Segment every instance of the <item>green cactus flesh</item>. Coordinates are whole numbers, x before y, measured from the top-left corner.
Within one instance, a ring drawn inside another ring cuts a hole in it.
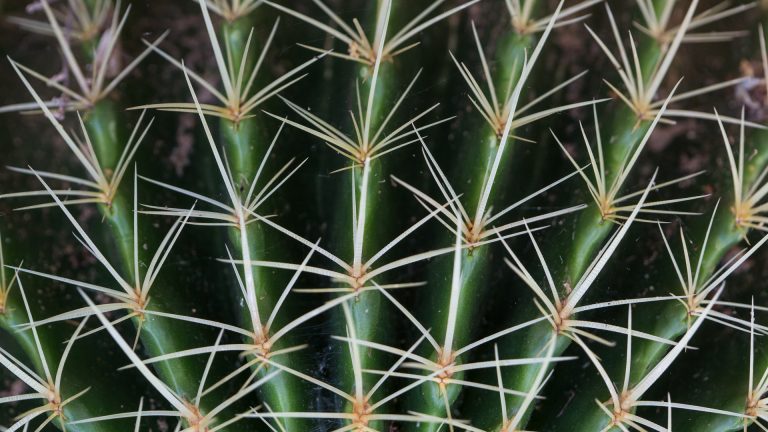
[[[0,141],[5,169],[0,174],[0,431],[354,431],[576,431],[768,431],[768,359],[764,337],[768,333],[765,252],[768,227],[768,63],[765,2],[702,0],[375,0],[179,0],[159,2],[91,0],[0,2],[0,48],[9,60],[0,70]]]

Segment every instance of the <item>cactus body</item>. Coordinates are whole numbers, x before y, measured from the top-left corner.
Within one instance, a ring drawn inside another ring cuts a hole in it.
[[[0,46],[10,61],[0,72],[0,146],[8,167],[0,181],[0,430],[19,431],[354,431],[733,431],[767,429],[768,363],[762,339],[768,332],[763,264],[768,217],[767,54],[763,6],[712,1],[380,0],[376,1],[208,0],[135,4],[105,0],[37,1],[25,7],[0,1]]]

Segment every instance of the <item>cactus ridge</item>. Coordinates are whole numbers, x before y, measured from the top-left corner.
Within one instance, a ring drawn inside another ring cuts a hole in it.
[[[205,0],[125,4],[119,0],[36,0],[23,8],[0,1],[1,33],[54,47],[61,60],[0,41],[8,53],[9,92],[0,99],[0,132],[8,159],[0,195],[0,431],[311,431],[518,432],[527,431],[768,431],[768,358],[761,336],[768,335],[762,261],[768,236],[768,133],[765,104],[768,92],[767,5],[750,1],[468,0],[371,1]],[[173,130],[179,145],[188,140],[188,154],[165,154]],[[755,54],[734,73],[727,70],[747,48]],[[174,30],[194,22],[192,35]]]

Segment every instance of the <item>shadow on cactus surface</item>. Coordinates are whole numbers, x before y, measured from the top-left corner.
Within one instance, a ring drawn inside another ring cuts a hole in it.
[[[170,0],[0,0],[0,183],[0,431],[265,431],[442,432],[768,431],[768,200],[768,2],[735,0]]]

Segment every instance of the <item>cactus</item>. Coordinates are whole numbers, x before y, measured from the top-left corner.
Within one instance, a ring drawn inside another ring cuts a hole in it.
[[[0,121],[5,170],[0,176],[0,426],[5,431],[342,431],[707,431],[768,430],[768,369],[762,336],[768,335],[762,266],[766,241],[768,52],[763,24],[768,12],[764,3],[660,0],[379,0],[375,1],[213,0],[138,2],[106,0],[36,0],[25,6],[0,1],[0,47],[6,51]]]

